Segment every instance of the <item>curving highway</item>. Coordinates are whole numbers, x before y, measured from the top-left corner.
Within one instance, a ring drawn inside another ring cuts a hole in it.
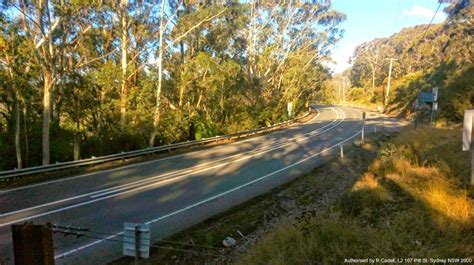
[[[9,190],[0,191],[0,264],[13,264],[10,225],[29,221],[39,224],[49,222],[85,228],[104,233],[102,237],[119,241],[124,222],[148,223],[151,227],[152,239],[158,239],[188,227],[253,197],[269,190],[309,171],[317,165],[322,163],[338,149],[338,144],[347,139],[352,140],[357,137],[361,129],[361,111],[346,107],[319,106],[318,113],[305,123],[301,123],[283,130],[207,149],[125,166],[103,171],[28,186]],[[77,239],[71,236],[55,235],[54,240],[56,264],[102,264],[120,257],[122,252],[122,244],[115,242],[82,237]]]

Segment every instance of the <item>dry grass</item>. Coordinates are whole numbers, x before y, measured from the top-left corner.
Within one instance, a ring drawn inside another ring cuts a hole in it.
[[[424,128],[417,130],[404,130],[395,140],[398,144],[396,154],[402,154],[404,150],[418,150],[419,155],[415,159],[404,157],[396,157],[391,160],[393,173],[384,176],[398,184],[403,190],[407,192],[415,199],[423,203],[426,207],[430,209],[431,214],[441,228],[455,224],[458,224],[464,227],[474,227],[474,205],[466,190],[462,184],[467,178],[464,176],[452,176],[449,165],[455,162],[459,165],[459,161],[451,161],[459,159],[459,156],[468,156],[460,151],[460,145],[457,145],[460,134],[458,130],[453,129],[449,130],[443,129]],[[430,161],[425,159],[429,158],[426,154],[433,156],[432,152],[439,146],[448,146],[451,148],[444,148],[444,153],[437,153],[435,161]],[[468,167],[467,163],[460,166]]]
[[[407,160],[398,160],[393,161],[396,172],[385,176],[396,183],[414,198],[422,202],[430,208],[434,219],[437,221],[442,229],[447,225],[458,223],[464,226],[474,226],[473,204],[466,190],[459,187],[454,180],[447,178],[437,167],[418,166],[411,163]]]
[[[360,192],[364,190],[368,190],[372,191],[377,198],[378,199],[384,201],[388,201],[393,199],[392,195],[391,194],[386,188],[379,184],[379,183],[375,177],[371,172],[366,172],[362,177],[362,178],[357,181],[352,188],[352,192]]]
[[[451,220],[459,222],[463,225],[469,225],[474,226],[473,211],[472,202],[467,198],[466,193],[456,194],[450,194],[448,191],[449,186],[444,185],[440,182],[431,184],[429,188],[425,192],[421,194],[421,196],[427,204],[435,210],[437,210],[440,215],[444,215],[447,219],[448,223]]]
[[[302,259],[330,264],[342,263],[344,258],[409,257],[439,258],[460,257],[474,258],[474,204],[471,193],[466,189],[469,169],[468,154],[461,151],[460,138],[461,134],[458,129],[420,128],[416,130],[405,130],[382,148],[379,155],[349,190],[332,209],[320,215],[307,218],[296,224],[283,226],[266,236],[253,250],[256,254],[244,256],[246,262],[261,262],[275,264],[286,264],[288,259]]]

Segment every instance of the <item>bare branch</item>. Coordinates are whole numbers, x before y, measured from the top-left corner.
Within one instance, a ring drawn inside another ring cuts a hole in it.
[[[210,21],[215,18],[217,17],[227,10],[227,7],[225,7],[225,8],[215,15],[208,17],[202,20],[198,23],[192,27],[184,33],[170,42],[173,44],[179,41],[186,36],[195,29],[202,25],[204,23]]]
[[[50,29],[48,33],[48,35],[44,35],[43,33],[43,37],[40,40],[35,46],[36,50],[37,49],[43,44],[47,37],[48,39],[49,37],[54,31],[59,24],[60,20],[60,18],[58,18],[55,22]]]

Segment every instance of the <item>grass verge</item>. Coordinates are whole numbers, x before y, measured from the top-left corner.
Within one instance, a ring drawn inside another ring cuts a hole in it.
[[[472,188],[469,188],[468,179],[470,173],[469,154],[461,152],[461,133],[459,129],[419,128],[418,130],[406,129],[393,139],[383,143],[379,153],[348,191],[326,210],[303,216],[296,222],[284,224],[262,237],[252,249],[252,253],[240,255],[238,264],[289,264],[288,260],[293,260],[295,264],[311,263],[338,264],[344,263],[345,259],[408,258],[426,258],[428,262],[433,263],[433,259],[466,258],[472,262],[474,258],[474,208]]]
[[[177,245],[163,242],[157,243],[160,249],[154,248],[150,259],[140,261],[139,264],[226,264],[251,259],[241,255],[250,253],[253,245],[266,234],[281,226],[292,223],[296,220],[325,211],[332,205],[347,191],[352,187],[357,179],[368,167],[377,154],[378,144],[389,136],[380,133],[376,138],[369,139],[363,146],[353,145],[346,151],[344,159],[334,158],[311,172],[285,185],[279,187],[263,195],[257,197],[193,227],[166,239],[168,241],[179,242]],[[237,244],[234,248],[224,249],[221,241],[228,236],[237,239]],[[133,264],[134,259],[125,257],[112,264]],[[287,265],[299,260],[283,259]]]

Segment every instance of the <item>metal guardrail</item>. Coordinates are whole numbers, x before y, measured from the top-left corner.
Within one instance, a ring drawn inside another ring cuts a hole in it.
[[[244,131],[232,134],[218,136],[191,141],[183,142],[161,146],[153,147],[132,151],[125,152],[103,156],[73,161],[64,162],[41,166],[32,167],[20,169],[4,171],[0,171],[0,181],[16,178],[20,178],[25,176],[30,175],[72,168],[82,167],[89,165],[94,165],[112,161],[125,159],[165,151],[169,151],[180,148],[200,145],[225,140],[237,139],[242,137],[246,137],[267,132],[287,126],[309,115],[310,111],[303,115],[294,119],[272,125],[273,126],[264,127],[256,129]]]

